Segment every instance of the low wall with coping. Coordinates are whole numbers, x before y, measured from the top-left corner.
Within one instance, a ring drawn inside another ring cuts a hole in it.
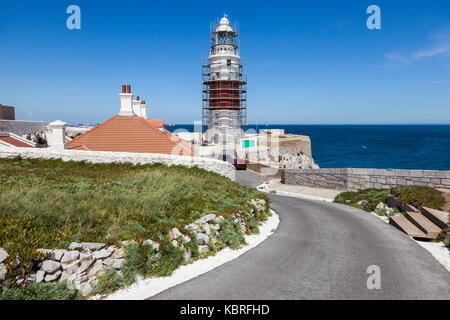
[[[170,166],[175,165],[179,165],[187,167],[197,167],[208,171],[216,173],[235,181],[235,170],[234,166],[226,162],[208,158],[160,154],[138,153],[117,152],[95,151],[71,150],[57,150],[49,148],[34,149],[24,148],[14,148],[0,147],[0,158],[14,157],[19,156],[26,158],[57,159],[61,159],[64,161],[84,161],[94,163],[123,163],[144,164],[161,163]]]
[[[426,170],[383,169],[333,168],[328,169],[283,169],[281,175],[281,181],[286,184],[328,188],[353,191],[369,188],[388,189],[399,186],[412,185],[426,186],[434,188],[450,188],[450,171]]]

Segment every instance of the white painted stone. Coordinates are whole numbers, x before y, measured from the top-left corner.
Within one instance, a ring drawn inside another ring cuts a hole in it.
[[[182,234],[177,228],[173,228],[172,230],[171,228],[171,231],[173,235],[174,239],[176,239],[181,236],[182,236]]]

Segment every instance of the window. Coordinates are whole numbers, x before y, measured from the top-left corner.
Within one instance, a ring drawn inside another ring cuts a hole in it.
[[[227,59],[227,66],[231,66],[231,60],[229,59]]]

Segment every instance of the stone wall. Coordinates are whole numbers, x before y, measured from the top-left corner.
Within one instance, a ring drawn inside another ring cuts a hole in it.
[[[160,154],[138,153],[93,151],[71,150],[54,150],[46,148],[39,149],[21,148],[14,148],[0,147],[0,158],[20,156],[26,158],[61,159],[64,161],[85,161],[93,163],[123,163],[127,162],[135,164],[144,164],[161,163],[169,166],[174,165],[179,165],[187,167],[197,167],[208,171],[217,173],[234,181],[235,179],[235,170],[234,166],[226,162],[208,158]]]
[[[328,188],[352,191],[369,188],[388,189],[399,186],[408,185],[412,185],[427,186],[435,188],[450,188],[450,171],[424,170],[383,169],[367,169],[345,168],[338,168],[334,169],[283,169],[281,175],[281,181],[286,184]]]

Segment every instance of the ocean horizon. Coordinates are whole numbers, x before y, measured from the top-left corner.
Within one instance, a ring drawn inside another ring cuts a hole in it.
[[[311,139],[312,153],[315,162],[322,168],[366,168],[391,169],[450,170],[450,124],[307,124],[257,124],[248,124],[247,129],[259,130],[275,128],[284,129],[286,134],[308,135]],[[166,128],[171,131],[182,129],[193,131],[195,126],[191,124],[177,124]]]

